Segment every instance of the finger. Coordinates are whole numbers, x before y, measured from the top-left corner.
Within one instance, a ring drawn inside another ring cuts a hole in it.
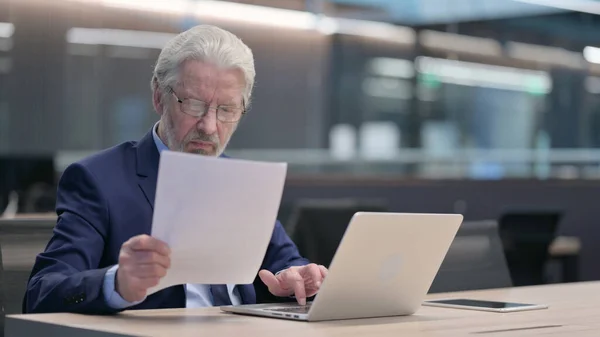
[[[279,275],[284,283],[288,288],[292,288],[295,296],[297,300],[300,305],[306,305],[306,293],[304,280],[300,274],[296,269],[289,269]]]
[[[139,264],[149,264],[154,263],[158,264],[163,267],[169,269],[171,261],[169,256],[161,255],[156,252],[152,251],[135,251],[131,254],[133,254],[133,259],[134,263]]]
[[[322,277],[323,279],[327,276],[328,270],[325,266],[321,265],[319,265],[319,269]]]
[[[304,276],[305,282],[305,291],[307,297],[311,297],[315,295],[319,290],[321,286],[323,278],[321,271],[318,265],[314,264],[310,264],[303,267],[303,271],[300,273]]]
[[[159,254],[167,256],[170,255],[170,249],[166,243],[160,240],[150,236],[146,235],[140,235],[132,238],[130,245],[131,250],[136,251],[145,251],[145,250],[157,252]]]
[[[262,281],[268,288],[271,293],[276,296],[285,296],[289,295],[288,291],[282,288],[280,282],[274,274],[268,270],[262,270],[259,272],[259,276]]]
[[[321,272],[319,268],[316,264],[310,264],[304,267],[305,271],[305,272],[308,276],[312,282],[312,285],[314,285],[314,287],[319,288],[321,284],[322,278]]]
[[[133,267],[131,275],[138,278],[161,278],[165,276],[168,271],[163,267],[158,264],[152,263],[150,264],[138,264]]]
[[[147,235],[139,235],[130,239],[129,244],[130,249],[134,251],[146,250],[153,251],[166,256],[170,255],[170,249],[166,243],[160,240]]]

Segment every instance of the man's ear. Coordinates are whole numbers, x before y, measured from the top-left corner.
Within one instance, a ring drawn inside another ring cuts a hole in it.
[[[162,116],[164,109],[162,108],[164,108],[162,100],[162,96],[160,91],[158,87],[158,83],[156,79],[154,79],[153,84],[153,105],[156,112],[159,116]]]

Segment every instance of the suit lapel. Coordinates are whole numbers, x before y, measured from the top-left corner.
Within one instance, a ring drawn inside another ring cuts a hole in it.
[[[152,135],[152,130],[149,131],[138,143],[136,147],[136,171],[138,178],[138,184],[146,198],[152,208],[154,208],[154,203],[156,190],[156,186],[158,174],[159,158],[159,153],[153,138]]]

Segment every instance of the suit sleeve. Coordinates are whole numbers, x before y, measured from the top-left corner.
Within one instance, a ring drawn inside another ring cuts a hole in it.
[[[37,256],[28,284],[23,304],[23,313],[64,312],[101,314],[119,311],[108,306],[104,300],[103,285],[106,272],[109,268],[99,268],[101,258],[103,254],[109,224],[108,207],[92,174],[82,164],[73,164],[66,169],[61,178],[58,186],[56,210],[58,217],[53,235],[44,252]]]
[[[311,263],[301,256],[296,246],[287,234],[279,221],[276,221],[275,228],[271,240],[268,246],[267,252],[261,269],[266,269],[275,273],[293,266],[301,266]],[[254,282],[258,303],[282,302],[290,301],[290,298],[278,298],[272,295],[262,281],[257,277]]]
[[[266,256],[263,262],[263,268],[267,269],[274,273],[293,266],[299,266],[308,264],[310,262],[299,255],[300,254],[295,244],[287,234],[279,221],[276,221],[275,228],[267,250]]]

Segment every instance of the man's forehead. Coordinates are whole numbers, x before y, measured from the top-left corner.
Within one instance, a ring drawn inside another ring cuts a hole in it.
[[[237,80],[224,77],[196,76],[187,76],[181,84],[184,91],[188,97],[208,101],[209,101],[216,97],[221,104],[236,104],[243,94],[243,87]]]
[[[211,64],[198,61],[193,61],[191,62],[187,62],[182,69],[181,80],[185,86],[215,86],[231,88],[242,88],[244,83],[242,73],[237,69],[227,69],[219,68]]]

